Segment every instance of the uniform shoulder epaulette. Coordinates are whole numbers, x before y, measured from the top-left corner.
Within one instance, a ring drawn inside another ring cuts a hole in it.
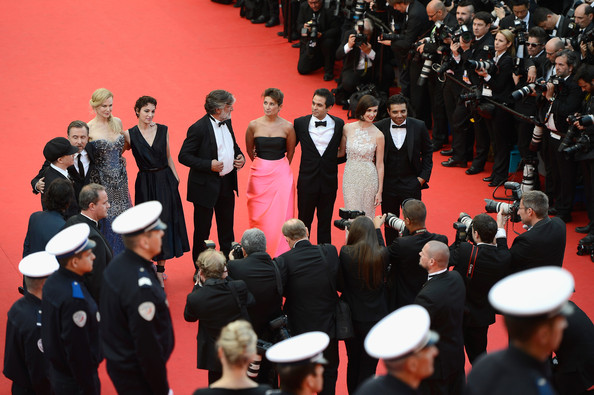
[[[148,274],[145,269],[146,268],[141,267],[139,270],[138,275],[138,286],[141,288],[149,288],[152,286],[152,282],[148,275]]]
[[[72,284],[72,297],[78,299],[85,299],[84,295],[81,288],[80,283],[76,281],[73,281]]]

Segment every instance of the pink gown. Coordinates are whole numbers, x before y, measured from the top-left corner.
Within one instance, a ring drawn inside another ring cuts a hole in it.
[[[281,137],[255,137],[254,142],[257,156],[253,161],[248,181],[247,194],[247,203],[249,223],[250,228],[257,228],[263,231],[266,237],[268,254],[274,258],[290,249],[281,231],[282,226],[286,220],[294,218],[294,178],[288,161],[285,155],[286,149],[286,139]]]

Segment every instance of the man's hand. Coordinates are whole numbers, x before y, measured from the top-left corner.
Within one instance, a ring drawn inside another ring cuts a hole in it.
[[[245,162],[245,158],[244,156],[240,154],[239,156],[238,154],[233,163],[234,167],[239,170],[240,169],[244,166]]]
[[[502,206],[497,214],[497,220],[496,220],[498,228],[505,228],[505,226],[509,218],[509,215],[505,214],[504,211],[505,210],[503,206]]]
[[[43,177],[38,180],[39,181],[35,184],[35,188],[38,192],[43,193],[44,193],[45,182],[44,181],[45,177]]]
[[[555,89],[555,85],[553,83],[549,82],[547,82],[547,91],[546,89],[545,97],[549,100],[551,100],[553,97]]]
[[[378,43],[383,44],[381,45],[391,46],[391,40],[378,40]]]
[[[379,215],[374,217],[373,220],[374,225],[376,229],[379,229],[384,222],[385,222],[386,214],[382,214],[384,215]]]
[[[371,53],[372,48],[371,44],[367,43],[362,43],[359,48],[361,49],[361,51],[368,55],[369,55],[370,51]]]
[[[421,186],[425,184],[426,180],[425,180],[422,178],[421,177],[417,177],[418,180]]]
[[[224,166],[223,162],[222,161],[218,161],[213,159],[211,163],[211,170],[215,172],[220,172],[223,170]]]
[[[505,12],[505,8],[501,7],[494,7],[494,11],[496,15],[496,17],[500,20],[504,19],[506,15]]]
[[[426,44],[422,43],[424,44],[420,44],[417,48],[417,52],[421,53],[422,54],[424,50],[424,45]]]
[[[349,37],[347,44],[350,49],[354,48],[356,37],[356,35],[354,34],[350,34]]]
[[[528,69],[527,77],[527,81],[528,83],[532,83],[536,81],[537,75],[537,71],[536,66],[530,66]]]

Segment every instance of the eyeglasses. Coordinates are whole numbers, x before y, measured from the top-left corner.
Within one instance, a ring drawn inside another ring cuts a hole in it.
[[[525,45],[529,47],[537,47],[543,45],[539,43],[526,43]]]

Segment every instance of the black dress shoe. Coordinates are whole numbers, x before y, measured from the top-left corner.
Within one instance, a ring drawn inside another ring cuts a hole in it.
[[[326,72],[323,77],[324,81],[331,81],[334,77],[333,72]]]
[[[440,153],[441,155],[446,156],[452,156],[454,152],[453,153],[453,149],[448,149],[450,150],[441,150]]]
[[[483,171],[483,169],[480,169],[473,166],[472,166],[464,172],[468,175],[474,175],[479,173]]]
[[[262,24],[267,22],[266,17],[264,15],[260,15],[260,16],[251,20],[251,23],[254,24]]]
[[[300,48],[301,45],[300,42],[296,42],[292,44],[292,48]]]
[[[244,0],[238,0],[233,6],[234,8],[238,8],[242,7],[242,6],[244,2]]]
[[[501,181],[493,180],[487,185],[490,187],[496,187],[504,184],[505,180],[499,180]]]
[[[442,166],[447,167],[467,167],[467,162],[453,160],[453,158],[449,158],[447,161],[441,162]]]
[[[493,180],[493,176],[489,176],[482,179],[484,180],[482,181],[487,182],[492,182]]]
[[[287,38],[287,34],[283,31],[279,31],[281,32],[277,32],[277,36],[285,38]]]
[[[581,233],[586,234],[590,232],[591,228],[591,224],[587,224],[587,225],[579,227],[576,227],[575,230],[577,233]]]
[[[583,238],[578,242],[581,244],[590,244],[594,243],[594,234],[589,234],[585,237]]]
[[[267,27],[267,28],[276,26],[280,25],[280,22],[278,17],[272,17],[266,22],[265,27]]]
[[[431,145],[432,152],[436,152],[440,151],[443,147],[443,145],[437,144],[432,144],[432,147]]]

